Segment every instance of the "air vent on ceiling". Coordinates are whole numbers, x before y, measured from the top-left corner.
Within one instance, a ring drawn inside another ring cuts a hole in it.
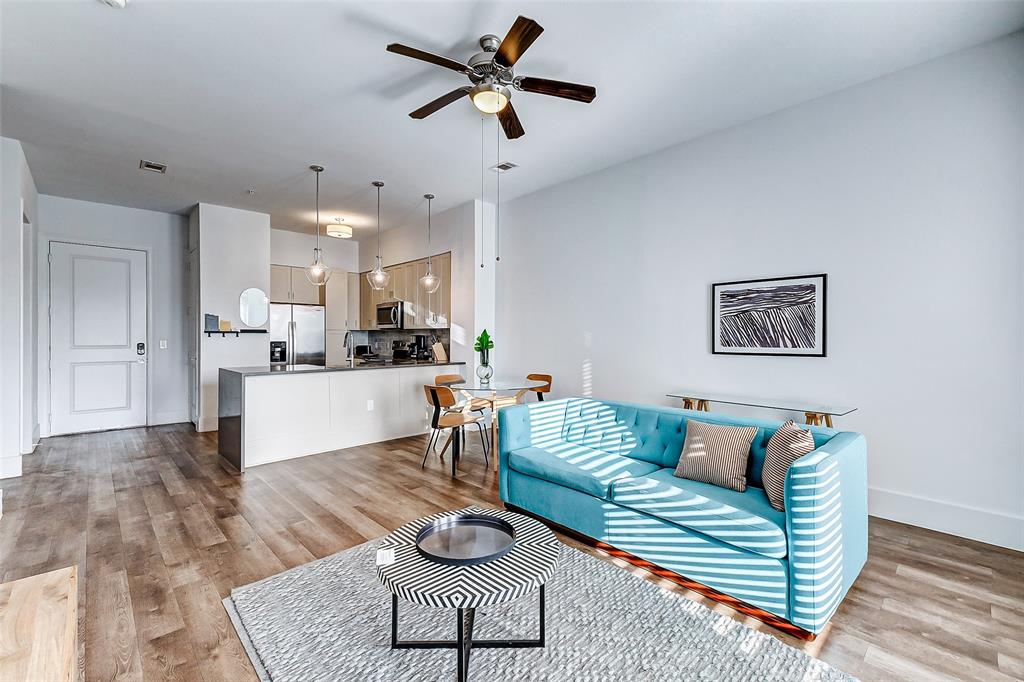
[[[505,161],[507,162],[501,162],[491,167],[490,169],[498,173],[504,173],[518,167],[516,163]]]
[[[167,167],[165,164],[158,163],[146,160],[140,160],[139,165],[140,169],[163,174],[166,173]]]

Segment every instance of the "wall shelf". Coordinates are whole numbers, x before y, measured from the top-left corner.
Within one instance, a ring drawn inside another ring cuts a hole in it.
[[[230,335],[238,336],[242,333],[268,333],[268,330],[264,329],[239,329],[241,330],[219,331],[213,331],[207,330],[203,332],[209,337],[216,334],[220,334],[223,337]]]

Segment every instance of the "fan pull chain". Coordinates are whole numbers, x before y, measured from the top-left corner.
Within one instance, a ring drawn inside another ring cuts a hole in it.
[[[481,171],[480,214],[480,268],[484,268],[484,236],[485,232],[483,228],[485,185],[485,117],[481,115],[480,120],[481,124],[480,128],[481,132],[481,158],[480,167]]]
[[[500,170],[495,170],[496,180],[496,201],[495,205],[496,213],[495,245],[496,255],[495,261],[500,263],[500,180],[501,174]],[[500,125],[496,125],[496,166],[501,163],[500,156],[500,142],[502,134],[502,130]]]

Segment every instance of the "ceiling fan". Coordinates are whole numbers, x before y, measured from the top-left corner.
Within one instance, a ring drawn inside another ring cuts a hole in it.
[[[446,57],[396,43],[387,45],[387,51],[441,66],[463,74],[468,77],[472,84],[458,88],[411,112],[410,117],[420,120],[467,95],[482,113],[492,113],[497,115],[507,138],[516,139],[526,134],[512,105],[510,87],[516,90],[558,97],[590,104],[596,96],[596,89],[592,86],[513,74],[513,66],[544,30],[535,20],[519,15],[503,40],[492,34],[483,35],[479,40],[482,52],[475,54],[464,64]]]

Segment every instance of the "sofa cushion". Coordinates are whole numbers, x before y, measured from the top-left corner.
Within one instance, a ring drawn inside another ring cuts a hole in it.
[[[806,430],[799,428],[793,420],[788,420],[777,430],[768,442],[762,476],[763,486],[773,507],[781,512],[785,510],[784,500],[785,484],[788,470],[793,461],[813,451],[815,447],[813,436]]]
[[[768,557],[779,558],[786,556],[785,514],[773,509],[763,489],[751,486],[743,492],[731,490],[706,483],[675,477],[672,469],[661,469],[640,477],[618,480],[612,483],[609,499],[619,505],[636,510],[727,543]]]
[[[746,487],[747,462],[753,440],[758,434],[758,429],[752,426],[742,427],[713,424],[688,419],[684,447],[675,471],[676,476],[726,487],[742,493]]]
[[[566,442],[547,443],[544,447],[529,447],[511,451],[508,456],[508,465],[512,469],[528,475],[562,485],[604,499],[608,499],[609,485],[613,480],[642,476],[656,471],[660,468],[650,463],[634,460],[628,457]]]

